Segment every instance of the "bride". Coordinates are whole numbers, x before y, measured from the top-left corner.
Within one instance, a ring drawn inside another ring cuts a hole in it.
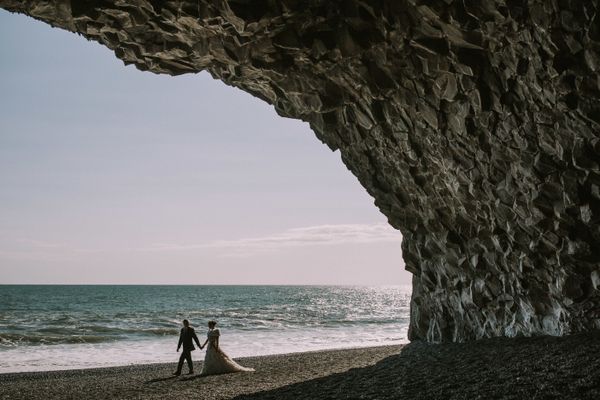
[[[238,364],[226,355],[219,346],[219,341],[220,331],[216,326],[217,322],[212,320],[208,322],[208,328],[207,339],[201,347],[202,348],[208,344],[201,375],[211,375],[235,372],[254,371],[254,369],[244,367]]]

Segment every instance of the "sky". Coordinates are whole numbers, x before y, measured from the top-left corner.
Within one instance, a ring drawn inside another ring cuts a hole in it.
[[[339,152],[331,152],[303,122],[279,117],[271,106],[204,73],[174,77],[141,72],[117,59],[112,52],[96,43],[25,17],[0,10],[0,284],[26,283],[123,284],[409,284],[411,279],[402,262],[400,233],[390,227],[365,190],[341,162]]]

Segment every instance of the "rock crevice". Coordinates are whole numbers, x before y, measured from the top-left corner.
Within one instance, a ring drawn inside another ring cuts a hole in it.
[[[208,70],[214,77],[272,104],[280,115],[307,121],[322,142],[341,152],[343,162],[375,199],[375,204],[404,236],[402,247],[407,269],[414,274],[409,338],[433,341],[462,341],[494,336],[561,335],[600,328],[600,6],[598,1],[552,0],[307,0],[203,0],[199,1],[117,0],[0,0],[0,7],[28,15],[102,43],[126,63],[155,73],[178,74]]]

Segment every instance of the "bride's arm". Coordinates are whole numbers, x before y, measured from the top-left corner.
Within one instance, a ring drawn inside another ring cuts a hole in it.
[[[219,350],[219,337],[216,337],[214,340],[216,350]]]

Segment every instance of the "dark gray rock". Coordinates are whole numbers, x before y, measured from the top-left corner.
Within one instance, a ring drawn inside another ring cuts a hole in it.
[[[24,13],[108,46],[124,62],[155,73],[178,74],[208,70],[214,77],[273,104],[279,115],[307,120],[318,137],[332,149],[339,149],[344,163],[355,174],[393,226],[403,231],[402,247],[407,269],[414,274],[410,338],[434,341],[461,341],[491,336],[560,335],[600,328],[600,7],[597,0],[377,0],[254,0],[151,1],[91,0],[0,0],[0,7]]]

